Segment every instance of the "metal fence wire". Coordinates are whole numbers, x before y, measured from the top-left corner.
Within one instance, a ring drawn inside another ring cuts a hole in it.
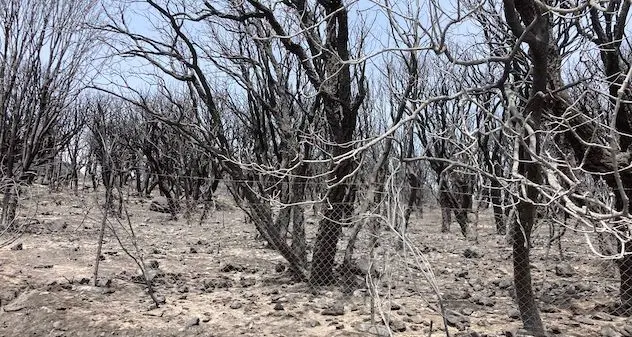
[[[24,186],[15,226],[3,228],[1,239],[4,247],[14,245],[17,239],[32,234],[63,235],[67,227],[78,229],[88,222],[99,224],[105,215],[112,231],[118,228],[121,245],[126,245],[124,235],[144,221],[128,214],[142,211],[164,214],[166,221],[204,228],[208,236],[199,239],[216,241],[214,250],[244,249],[255,257],[264,249],[293,281],[301,282],[314,292],[337,290],[343,299],[362,299],[365,321],[356,327],[359,333],[369,335],[407,334],[429,336],[530,336],[529,331],[520,329],[533,319],[541,319],[550,335],[577,336],[631,336],[632,329],[625,317],[630,315],[625,304],[632,296],[626,277],[632,273],[626,257],[613,258],[625,243],[625,232],[618,237],[611,233],[582,230],[581,223],[554,210],[543,208],[527,242],[528,255],[519,256],[512,242],[516,231],[523,231],[514,212],[487,201],[474,200],[464,209],[442,201],[443,191],[436,191],[433,186],[420,187],[422,198],[410,201],[410,191],[394,190],[360,190],[352,201],[330,203],[322,196],[311,197],[309,190],[318,190],[314,185],[296,192],[301,195],[285,194],[284,199],[256,197],[239,191],[239,182],[223,181],[215,196],[207,200],[177,200],[177,209],[161,195],[145,196],[130,192],[131,188],[115,191],[109,207],[102,190],[79,189],[73,200],[84,200],[85,204],[57,205],[53,222],[47,210],[57,195],[70,192],[63,190],[51,191],[40,185]],[[535,301],[537,318],[517,305],[522,301]],[[524,266],[530,270],[529,281],[517,281],[516,272],[524,273]],[[244,241],[240,231],[252,234]],[[142,245],[142,238],[136,238],[135,245]]]

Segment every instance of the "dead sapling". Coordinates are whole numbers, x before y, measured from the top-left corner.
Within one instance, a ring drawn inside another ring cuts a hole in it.
[[[125,232],[129,238],[134,251],[134,252],[131,251],[125,246],[113,225],[110,224],[110,228],[119,245],[126,255],[132,259],[141,271],[144,283],[147,287],[147,291],[157,309],[165,301],[158,299],[155,293],[151,277],[149,275],[146,264],[144,260],[142,251],[139,247],[137,239],[127,207],[123,205],[123,209],[125,216],[126,224],[123,223],[120,218],[117,218],[117,222]]]

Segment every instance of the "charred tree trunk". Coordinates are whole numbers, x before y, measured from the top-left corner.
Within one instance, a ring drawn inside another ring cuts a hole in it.
[[[445,184],[441,184],[439,194],[439,205],[441,209],[442,221],[441,232],[446,233],[450,233],[450,227],[452,220],[452,205],[450,196],[448,191],[443,189],[448,187],[443,185]]]
[[[532,230],[536,219],[536,209],[535,202],[538,196],[538,190],[534,187],[530,185],[525,187],[527,195],[523,196],[517,205],[518,213],[518,219],[513,222],[512,238],[513,252],[514,286],[518,306],[525,329],[533,333],[537,336],[545,336],[544,328],[535,299],[535,296],[532,284],[530,261],[530,243]],[[518,170],[522,174],[530,181],[537,184],[542,181],[538,166],[534,163],[524,162],[530,160],[528,150],[521,145],[520,151],[520,157],[521,163]]]
[[[342,231],[342,225],[349,222],[349,209],[348,204],[354,201],[347,199],[351,194],[348,187],[343,184],[339,184],[331,189],[326,202],[327,207],[324,212],[324,216],[320,223],[315,242],[311,269],[310,280],[311,284],[317,286],[334,284],[337,280],[334,274],[335,257],[337,252],[337,247]],[[348,175],[353,169],[350,162],[346,163],[335,170],[337,177],[343,177]]]
[[[291,248],[294,253],[299,259],[299,260],[302,265],[306,265],[307,259],[307,245],[305,229],[305,224],[304,209],[300,206],[292,206],[291,214],[292,216],[292,237]]]
[[[4,194],[2,202],[2,211],[0,221],[0,230],[11,230],[13,226],[16,217],[18,202],[18,186],[16,182],[10,179],[6,179],[4,185]]]
[[[497,179],[492,179],[491,181],[490,200],[492,204],[495,225],[496,227],[496,234],[505,235],[507,226],[506,227],[505,216],[504,211],[502,205],[503,204],[502,191],[501,192],[502,187]]]
[[[362,81],[358,85],[359,93],[353,98],[352,91],[352,80],[349,62],[349,32],[347,10],[344,3],[339,0],[320,2],[327,16],[326,26],[325,53],[324,65],[325,71],[325,80],[320,95],[323,101],[323,108],[331,134],[332,148],[331,154],[332,158],[337,158],[349,153],[354,148],[349,144],[353,139],[356,128],[358,111],[365,95]],[[343,224],[348,225],[353,206],[355,196],[350,186],[343,181],[355,170],[354,162],[348,158],[340,161],[332,170],[330,181],[335,185],[329,191],[326,202],[327,208],[320,223],[315,242],[311,267],[310,284],[314,286],[326,285],[335,283],[334,269],[337,247],[342,231]]]

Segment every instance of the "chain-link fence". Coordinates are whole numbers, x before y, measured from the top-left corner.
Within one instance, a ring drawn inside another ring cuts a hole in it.
[[[127,187],[114,191],[109,207],[103,189],[54,190],[42,185],[23,186],[14,227],[3,229],[2,242],[15,250],[23,249],[17,246],[34,235],[61,237],[80,233],[81,240],[94,243],[100,235],[117,244],[135,261],[152,294],[151,283],[164,293],[168,282],[152,276],[152,256],[161,254],[158,249],[149,250],[150,242],[182,240],[191,244],[186,250],[177,252],[175,256],[197,253],[209,254],[207,263],[212,263],[215,256],[230,257],[241,261],[239,265],[222,262],[221,270],[244,272],[243,264],[265,269],[270,268],[287,277],[285,282],[305,284],[304,293],[336,292],[340,308],[333,305],[324,309],[322,315],[344,315],[350,303],[354,303],[359,321],[345,328],[368,335],[408,334],[413,335],[514,335],[536,315],[551,333],[567,336],[595,336],[612,331],[613,336],[625,335],[631,326],[617,315],[628,297],[624,276],[632,272],[626,266],[626,259],[606,259],[595,253],[611,256],[621,249],[621,241],[611,234],[584,231],[576,219],[565,219],[563,213],[541,211],[523,251],[513,243],[517,230],[524,236],[524,229],[516,224],[516,215],[504,209],[496,215],[494,205],[475,197],[467,209],[442,204],[440,194],[431,186],[420,186],[420,200],[410,200],[410,190],[357,188],[350,200],[331,204],[324,185],[291,186],[300,195],[265,193],[275,197],[263,198],[264,193],[249,195],[242,188],[256,189],[254,184],[223,180],[214,196],[206,200],[176,199],[177,206],[160,195],[142,196]],[[115,249],[111,247],[98,254],[96,261],[105,260]],[[508,234],[498,230],[498,216],[505,222]],[[537,312],[530,312],[520,303],[534,302]],[[119,274],[105,263],[106,273]],[[158,307],[165,301],[159,297],[153,300]],[[93,279],[99,279],[97,262]],[[93,254],[90,248],[77,254]],[[210,287],[222,287],[216,279]]]

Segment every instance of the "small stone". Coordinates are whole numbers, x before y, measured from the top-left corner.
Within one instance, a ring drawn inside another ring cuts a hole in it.
[[[155,294],[155,298],[159,305],[160,304],[164,304],[166,303],[166,299],[165,296],[159,294]]]
[[[466,258],[478,258],[482,257],[482,254],[470,248],[466,248],[463,252],[463,256]]]
[[[198,317],[192,317],[186,324],[186,328],[188,328],[199,325],[200,321],[200,318]]]
[[[401,305],[397,304],[399,303],[391,302],[391,310],[396,311],[401,309]]]
[[[481,336],[478,332],[474,331],[467,331],[463,332],[458,332],[453,336],[456,337],[479,337]]]
[[[280,303],[276,303],[274,307],[274,311],[275,310],[279,311],[284,310],[284,306]]]
[[[312,328],[315,327],[319,326],[322,324],[319,321],[315,320],[310,320],[307,322],[307,326]]]
[[[112,283],[113,282],[111,278],[108,278],[104,280],[101,279],[97,280],[97,286],[101,287],[105,287],[107,288],[111,287]]]
[[[520,314],[519,310],[515,309],[512,309],[508,311],[508,316],[513,319],[518,319],[520,318]]]
[[[561,334],[562,332],[562,328],[561,330],[560,326],[556,325],[551,325],[550,327],[550,331],[554,334]]]
[[[237,301],[233,302],[228,306],[232,309],[240,309],[242,307],[242,303]]]
[[[574,269],[571,265],[570,263],[561,263],[555,266],[555,272],[557,276],[564,277],[569,277],[574,275],[575,273]]]
[[[462,314],[466,316],[471,316],[473,314],[474,310],[470,308],[463,308],[461,311]]]
[[[390,331],[386,326],[382,325],[373,325],[369,323],[360,323],[356,329],[357,330],[366,333],[367,335],[381,337],[388,337],[392,336]]]
[[[416,316],[411,316],[410,319],[411,323],[418,324],[423,324],[424,322],[423,318],[419,315],[414,315]]]
[[[580,283],[575,285],[575,289],[579,292],[589,292],[593,290],[593,286],[591,284],[587,283]]]
[[[230,263],[225,263],[227,264],[222,264],[220,267],[220,272],[229,272],[238,271],[240,272],[245,270],[246,269],[242,266]]]
[[[449,326],[455,327],[460,330],[462,330],[466,327],[469,326],[469,318],[455,311],[451,310],[446,310],[445,313],[445,318]]]
[[[241,278],[240,281],[241,286],[245,288],[253,286],[257,283],[256,282],[255,278]]]
[[[474,298],[472,301],[476,304],[489,307],[493,307],[495,305],[495,301],[492,299],[488,297],[476,297],[478,298]]]
[[[189,253],[194,254],[198,253],[197,252],[197,249],[194,247],[190,247],[189,251]]]
[[[612,325],[604,325],[606,326],[602,326],[600,330],[600,336],[603,337],[623,337],[621,336],[623,335],[616,331]]]
[[[341,324],[336,324],[335,326],[336,330],[343,330],[345,328],[344,324],[343,324],[339,323]]]
[[[321,314],[327,316],[339,316],[344,315],[345,311],[343,303],[339,302],[335,303],[329,307],[323,310]]]
[[[53,328],[57,330],[63,330],[62,327],[62,322],[60,321],[55,321],[53,324]]]
[[[498,287],[501,289],[507,289],[512,288],[513,284],[513,281],[509,279],[504,279],[500,281],[499,280]]]
[[[396,320],[392,320],[389,324],[390,326],[393,331],[402,332],[406,330],[406,327],[405,323],[401,320],[397,320],[397,319]]]
[[[23,250],[23,243],[19,243],[11,247],[11,250],[16,251]]]

